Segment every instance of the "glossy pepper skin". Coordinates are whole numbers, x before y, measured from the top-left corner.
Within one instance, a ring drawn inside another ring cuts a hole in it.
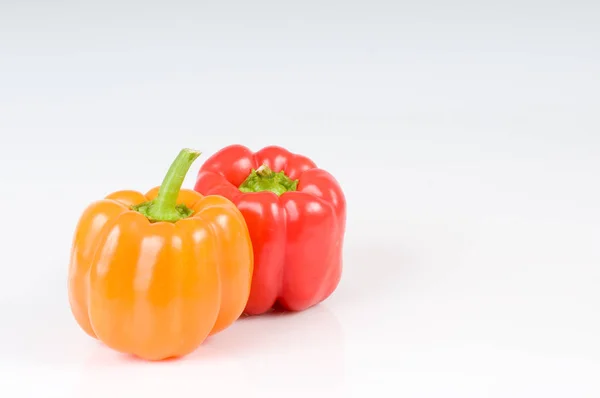
[[[254,251],[254,271],[251,290],[245,313],[252,315],[265,313],[275,306],[279,306],[286,310],[301,311],[321,302],[332,294],[340,282],[342,271],[342,252],[346,221],[346,201],[340,185],[331,174],[320,168],[310,159],[277,146],[266,147],[255,153],[245,146],[233,145],[224,148],[206,160],[198,172],[195,190],[206,195],[221,195],[233,201],[244,216],[249,229]]]
[[[195,350],[207,337],[224,329],[233,323],[243,312],[249,294],[253,264],[251,243],[247,227],[241,214],[232,202],[220,196],[203,196],[192,190],[180,190],[182,175],[175,170],[175,178],[181,180],[174,183],[168,181],[144,194],[136,191],[117,191],[89,205],[82,214],[75,231],[69,268],[68,289],[71,308],[76,321],[86,333],[118,351],[131,354],[147,360],[158,360],[186,355]],[[164,188],[171,201],[155,212],[148,211],[148,204],[159,204],[159,191]],[[170,215],[164,209],[175,209]]]

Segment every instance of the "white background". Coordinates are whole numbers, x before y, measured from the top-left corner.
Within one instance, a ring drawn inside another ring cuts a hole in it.
[[[467,2],[319,1],[297,2],[130,2],[5,1],[0,2],[0,192],[2,259],[0,283],[0,397],[175,397],[237,394],[248,397],[338,396],[351,397],[596,397],[600,395],[600,189],[597,184],[600,170],[600,6],[594,2]],[[119,188],[146,190],[158,184],[178,149],[191,146],[204,152],[185,181],[190,188],[201,162],[221,147],[236,142],[258,149],[273,143],[307,155],[338,178],[348,197],[348,217],[342,282],[329,300],[303,313],[242,319],[183,360],[157,364],[126,359],[87,337],[74,322],[67,303],[66,276],[72,234],[79,215],[88,203]]]

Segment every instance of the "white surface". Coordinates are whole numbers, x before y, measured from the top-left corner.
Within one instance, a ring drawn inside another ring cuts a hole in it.
[[[213,2],[209,5],[76,3],[21,1],[0,4],[0,188],[2,267],[0,282],[0,397],[172,397],[237,394],[247,397],[341,396],[348,397],[596,397],[600,395],[599,289],[600,279],[600,152],[599,7],[592,2],[555,6],[546,2],[461,3],[395,2],[265,4]],[[147,189],[159,183],[168,164],[182,146],[204,151],[185,183],[190,188],[200,163],[218,148],[238,142],[256,149],[273,143],[307,155],[338,177],[347,194],[348,210],[344,276],[336,293],[323,304],[300,314],[243,319],[183,360],[157,364],[126,360],[88,338],[77,326],[69,313],[66,290],[66,270],[72,234],[78,216],[87,203],[119,188]]]

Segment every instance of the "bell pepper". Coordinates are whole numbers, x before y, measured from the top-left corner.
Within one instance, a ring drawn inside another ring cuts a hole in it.
[[[71,251],[68,281],[69,302],[74,317],[81,328],[89,335],[99,340],[112,349],[148,360],[158,360],[183,356],[193,351],[208,337],[228,327],[241,315],[249,295],[253,265],[253,254],[248,230],[242,215],[233,203],[221,196],[203,196],[193,190],[181,188],[186,172],[200,153],[184,148],[173,162],[160,187],[153,188],[145,194],[132,190],[117,191],[89,205],[80,217],[75,232]]]
[[[276,307],[291,311],[302,311],[321,302],[332,294],[340,282],[342,271],[342,253],[346,222],[346,202],[344,194],[337,180],[307,157],[276,146],[268,146],[254,153],[247,147],[240,145],[231,145],[220,150],[206,160],[199,170],[194,190],[205,195],[221,195],[234,202],[243,215],[249,228],[254,254],[254,270],[250,295],[244,312],[249,315],[262,314]]]

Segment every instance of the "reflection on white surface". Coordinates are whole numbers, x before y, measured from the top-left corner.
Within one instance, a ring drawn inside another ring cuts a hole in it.
[[[285,392],[313,390],[323,391],[340,389],[344,384],[345,345],[344,332],[335,315],[323,304],[301,313],[272,313],[264,316],[244,317],[227,330],[210,338],[197,350],[189,356],[169,361],[150,363],[113,352],[98,343],[91,346],[77,378],[73,379],[74,387],[73,396],[91,396],[106,397],[114,389],[114,385],[106,383],[107,378],[117,382],[120,390],[147,396],[157,396],[161,394],[181,393],[185,396],[210,392],[256,392],[274,390]]]

